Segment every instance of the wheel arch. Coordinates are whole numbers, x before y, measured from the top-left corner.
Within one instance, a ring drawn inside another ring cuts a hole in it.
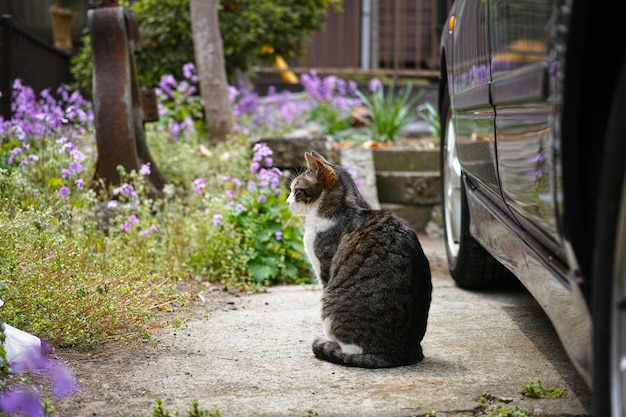
[[[603,164],[607,127],[611,104],[625,49],[615,49],[609,54],[604,53],[600,45],[620,35],[619,15],[611,8],[591,7],[591,0],[581,0],[573,4],[567,51],[563,97],[562,136],[563,140],[562,155],[564,213],[562,219],[563,232],[572,245],[580,270],[583,290],[589,301],[592,286],[590,280],[592,275],[596,220],[598,211],[598,194],[601,168]]]

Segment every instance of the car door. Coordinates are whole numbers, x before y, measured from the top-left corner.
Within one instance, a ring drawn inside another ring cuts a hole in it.
[[[463,171],[470,181],[492,200],[498,202],[502,201],[497,175],[494,121],[494,114],[490,99],[490,56],[488,46],[488,18],[487,1],[481,0],[457,1],[455,13],[454,30],[450,32],[453,37],[452,63],[449,77],[451,81],[451,102],[455,111],[452,116],[455,126],[458,155],[463,167]]]
[[[557,251],[559,238],[557,216],[557,163],[555,103],[551,80],[550,34],[553,28],[554,0],[489,0],[489,39],[491,51],[491,73],[492,79],[490,93],[495,112],[495,128],[497,159],[497,172],[503,197],[512,214],[525,231],[529,231],[539,252],[544,248],[553,253]]]

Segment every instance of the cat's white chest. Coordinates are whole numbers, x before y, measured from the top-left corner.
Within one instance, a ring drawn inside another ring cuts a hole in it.
[[[320,261],[315,252],[315,242],[319,233],[326,231],[334,225],[334,221],[326,218],[319,217],[317,213],[317,207],[314,207],[307,216],[305,221],[304,244],[305,251],[318,279],[320,279],[321,270]]]

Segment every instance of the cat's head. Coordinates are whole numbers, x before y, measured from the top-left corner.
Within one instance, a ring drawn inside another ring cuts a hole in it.
[[[369,209],[368,205],[359,193],[350,173],[345,169],[328,161],[316,151],[304,153],[307,166],[306,171],[296,177],[291,183],[291,193],[287,199],[287,203],[292,213],[298,216],[307,216],[312,209],[316,208],[329,215],[333,212],[344,210],[350,207],[357,207]]]

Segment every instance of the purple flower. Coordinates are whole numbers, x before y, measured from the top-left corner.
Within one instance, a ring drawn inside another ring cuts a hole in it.
[[[79,190],[83,190],[84,188],[84,183],[83,179],[79,179],[81,178],[75,180],[75,184]]]
[[[176,81],[173,75],[169,74],[162,76],[160,81],[159,83],[159,87],[162,92],[168,96],[173,99],[175,98],[174,94],[171,88],[176,86]]]
[[[194,193],[198,194],[202,194],[204,189],[206,188],[206,179],[204,178],[198,178],[193,180],[192,185],[193,183],[193,189]]]
[[[121,229],[128,232],[129,230],[130,232],[131,226],[129,222],[125,222],[121,225]]]
[[[369,82],[368,87],[370,91],[370,92],[374,92],[378,90],[378,89],[382,87],[382,82],[377,78],[372,78]]]
[[[222,224],[223,216],[222,214],[215,214],[213,215],[213,219],[212,221],[214,226],[219,226]]]
[[[32,387],[22,387],[4,392],[0,395],[0,410],[8,415],[13,416],[22,415],[28,417],[45,417],[45,413],[38,392]]]
[[[118,187],[113,190],[113,194],[115,195],[119,195],[120,194],[135,200],[139,198],[138,193],[135,191],[133,186],[129,184],[125,183]]]
[[[79,162],[84,160],[85,158],[84,154],[79,150],[77,149],[73,149],[71,152],[72,157],[74,160]]]
[[[236,99],[239,95],[240,94],[238,90],[234,87],[230,86],[228,86],[229,100],[232,103],[234,103]]]
[[[140,169],[140,175],[144,175],[145,176],[150,175],[151,171],[150,164],[148,161],[147,163],[143,164]]]
[[[62,186],[59,191],[58,193],[60,197],[64,198],[68,196],[70,192],[69,188],[65,186]]]
[[[253,156],[252,160],[256,162],[261,162],[264,158],[269,157],[273,154],[273,152],[266,143],[262,142],[255,144],[253,148]]]
[[[72,172],[69,170],[65,168],[63,168],[61,172],[62,179],[63,178],[70,178],[72,176]]]
[[[282,239],[283,233],[279,231],[275,233],[275,238],[278,242],[279,241]]]
[[[182,72],[183,70],[183,76],[187,79],[194,83],[198,82],[197,81],[197,77],[195,74],[195,66],[194,64],[190,62],[183,65]]]
[[[257,199],[256,198],[257,203],[261,203],[262,204],[267,202],[267,197],[264,195],[259,195]]]
[[[66,365],[59,361],[46,357],[46,352],[51,351],[51,346],[42,343],[42,346],[33,346],[26,351],[23,359],[10,364],[11,371],[18,374],[27,371],[38,372],[51,382],[54,395],[62,399],[75,392],[80,390],[77,382]],[[17,415],[28,417],[45,417],[45,412],[37,390],[33,387],[20,386],[13,389],[0,393],[0,411],[10,416]]]
[[[139,223],[139,219],[135,214],[131,214],[128,218],[128,222],[133,223]]]
[[[84,169],[82,165],[78,162],[75,161],[70,164],[70,169],[75,172],[80,173],[84,171]]]
[[[67,367],[59,362],[51,362],[46,369],[46,372],[49,376],[52,382],[53,388],[53,392],[55,396],[62,399],[67,397],[73,393],[79,391],[79,385]]]

